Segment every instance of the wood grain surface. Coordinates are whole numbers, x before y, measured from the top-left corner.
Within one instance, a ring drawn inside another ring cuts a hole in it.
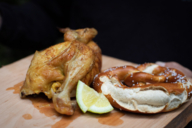
[[[71,128],[88,127],[94,128],[122,127],[133,127],[135,128],[140,127],[144,128],[145,127],[150,128],[148,127],[157,128],[164,127],[171,128],[169,127],[178,128],[185,127],[192,119],[192,100],[183,105],[179,108],[173,111],[167,113],[163,113],[150,115],[138,114],[127,112],[122,111],[115,109],[111,113],[100,115],[89,113],[83,114],[77,106],[74,116],[67,116],[58,114],[54,109],[51,100],[47,99],[43,94],[36,96],[30,96],[22,100],[19,96],[19,90],[22,85],[25,78],[26,73],[31,61],[33,55],[32,55],[13,63],[0,68],[0,128],[29,128],[33,127],[38,128],[60,128],[67,127]],[[130,65],[136,65],[136,64],[103,55],[102,70],[106,69],[113,66]]]

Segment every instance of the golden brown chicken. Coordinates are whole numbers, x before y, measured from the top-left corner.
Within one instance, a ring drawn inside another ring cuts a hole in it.
[[[48,48],[41,52],[36,51],[32,60],[29,68],[27,72],[24,84],[21,89],[20,94],[22,98],[28,95],[34,94],[38,94],[42,92],[50,99],[52,98],[54,106],[57,112],[62,114],[71,115],[74,113],[74,109],[75,103],[72,102],[70,98],[71,93],[75,90],[78,80],[81,80],[87,84],[90,85],[95,75],[100,72],[101,68],[101,50],[98,45],[91,40],[97,35],[97,31],[93,28],[89,28],[74,30],[68,28],[59,30],[64,33],[64,38],[65,42],[57,44]]]

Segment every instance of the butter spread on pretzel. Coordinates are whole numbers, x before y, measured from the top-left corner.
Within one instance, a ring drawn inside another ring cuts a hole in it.
[[[135,112],[140,113],[152,113],[167,112],[175,109],[190,99],[192,90],[192,85],[189,79],[187,79],[185,75],[180,71],[172,68],[162,67],[152,63],[146,63],[135,67],[131,66],[127,66],[113,67],[108,69],[101,73],[96,75],[94,79],[93,86],[95,90],[105,95],[113,106],[122,110]]]

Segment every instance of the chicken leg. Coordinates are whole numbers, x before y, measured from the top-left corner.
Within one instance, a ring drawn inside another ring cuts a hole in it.
[[[53,96],[53,103],[56,110],[57,111],[62,114],[71,115],[74,113],[74,105],[71,101],[70,99],[70,95],[71,91],[75,88],[78,81],[79,80],[83,78],[92,68],[94,63],[94,55],[92,50],[84,44],[74,41],[71,45],[69,52],[69,53],[73,53],[69,55],[71,56],[70,59],[63,65],[64,75],[65,73],[65,78],[61,86]],[[68,56],[68,54],[65,55]]]

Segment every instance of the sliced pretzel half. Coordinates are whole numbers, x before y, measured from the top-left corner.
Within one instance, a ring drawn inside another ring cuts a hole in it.
[[[121,110],[130,111],[140,113],[152,113],[167,112],[175,109],[190,99],[192,90],[192,85],[191,83],[182,72],[176,69],[163,67],[157,65],[152,63],[146,63],[135,67],[131,66],[127,66],[113,67],[106,70],[95,76],[93,84],[94,89],[99,92],[104,94],[108,99],[113,106]]]

